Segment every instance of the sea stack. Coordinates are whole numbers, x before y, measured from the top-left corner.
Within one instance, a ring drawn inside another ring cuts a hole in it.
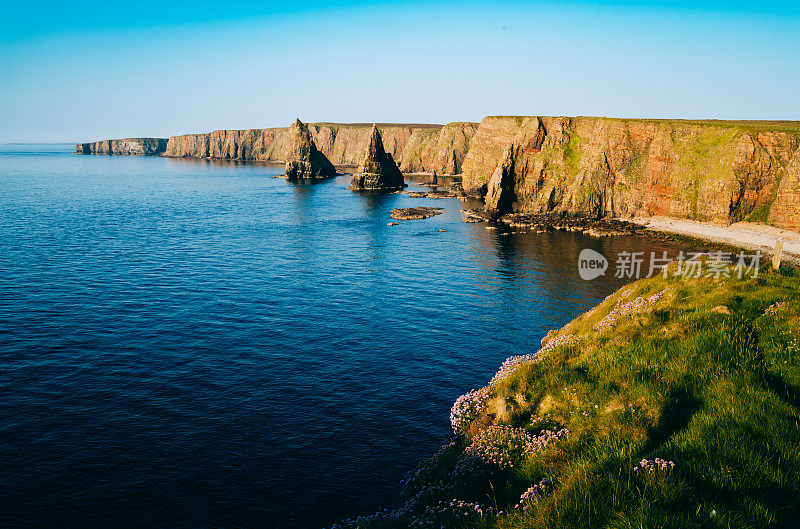
[[[354,190],[395,190],[405,187],[404,179],[402,174],[390,153],[385,152],[381,135],[376,125],[373,125],[368,149],[364,159],[352,179],[350,188]]]
[[[317,149],[307,125],[296,119],[295,123],[290,128],[290,136],[292,140],[292,145],[286,163],[285,175],[290,180],[321,179],[336,176],[336,169],[324,154]]]

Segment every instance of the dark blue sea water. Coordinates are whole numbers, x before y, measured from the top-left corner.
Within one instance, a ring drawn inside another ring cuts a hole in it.
[[[593,306],[622,283],[613,278],[584,282],[576,274],[577,253],[586,246],[611,254],[623,249],[649,251],[675,248],[629,237],[599,240],[569,233],[500,235],[481,224],[462,224],[459,200],[414,199],[400,194],[363,196],[347,190],[349,176],[307,186],[270,178],[283,168],[137,157],[76,156],[66,147],[3,146],[0,153],[0,521],[2,527],[314,528],[395,502],[403,474],[436,448],[449,432],[448,411],[456,396],[485,384],[506,356],[536,351],[543,335]],[[390,209],[414,204],[446,207],[445,215],[388,227]]]

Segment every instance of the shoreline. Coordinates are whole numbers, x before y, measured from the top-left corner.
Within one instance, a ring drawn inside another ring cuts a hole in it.
[[[778,237],[783,239],[783,251],[782,262],[795,266],[800,266],[800,233],[794,232],[760,223],[740,222],[725,226],[683,219],[659,216],[652,217],[637,217],[627,220],[632,223],[643,227],[647,232],[681,236],[722,245],[754,251],[760,251],[766,256],[773,257]]]

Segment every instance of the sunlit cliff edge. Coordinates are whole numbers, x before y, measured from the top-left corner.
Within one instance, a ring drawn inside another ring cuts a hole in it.
[[[378,124],[386,150],[398,161],[401,171],[462,175],[464,190],[489,192],[488,207],[527,212],[551,212],[593,217],[665,216],[717,223],[730,223],[744,220],[764,222],[789,230],[800,230],[800,123],[771,121],[711,121],[621,119],[596,117],[489,116],[477,123],[452,123],[445,125]],[[77,144],[78,154],[140,154],[172,157],[271,162],[285,162],[290,148],[289,127],[245,130],[222,130],[209,133],[174,136],[168,139],[141,138]],[[371,124],[309,123],[315,146],[337,166],[356,166],[363,158],[369,142]]]
[[[622,288],[593,309],[545,337],[538,353],[509,357],[486,385],[458,397],[449,414],[454,436],[408,474],[396,507],[336,523],[334,529],[466,528],[480,529],[543,528],[796,528],[800,492],[800,314],[798,273],[791,269],[740,274],[728,266],[709,276],[689,277],[671,267],[669,276],[644,279]]]

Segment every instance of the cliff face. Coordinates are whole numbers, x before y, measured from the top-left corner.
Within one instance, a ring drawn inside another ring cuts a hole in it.
[[[465,191],[487,190],[487,207],[498,214],[511,209],[537,213],[559,213],[595,217],[603,216],[660,215],[724,223],[746,220],[764,221],[791,230],[800,230],[800,122],[756,122],[636,120],[583,117],[490,117],[478,124],[418,125],[378,124],[386,152],[399,162],[402,172],[435,172],[439,174],[462,174]],[[109,140],[77,145],[77,152],[85,154],[160,154],[175,157],[287,162],[294,138],[288,128],[225,130],[160,139]],[[355,167],[364,160],[370,141],[371,125],[319,123],[307,125],[315,146],[334,164]]]
[[[78,144],[76,146],[76,153],[81,154],[98,154],[121,155],[159,155],[166,151],[168,139],[160,138],[125,138],[127,139],[109,140]]]
[[[766,221],[788,229],[800,229],[800,127],[790,123],[767,123],[707,122],[609,119],[605,118],[487,117],[481,122],[463,164],[463,183],[466,190],[488,189],[487,206],[499,212],[512,208],[537,213],[553,212],[596,217],[604,216],[659,215],[727,223],[742,220]]]
[[[436,172],[442,174],[458,174],[469,147],[469,141],[477,129],[477,123],[455,123],[444,126],[438,125],[404,125],[378,124],[386,151],[399,161],[404,172]],[[292,145],[292,136],[288,128],[270,128],[272,129],[227,130],[170,137],[164,156],[177,157],[206,158],[276,162],[286,162]],[[313,140],[318,149],[335,165],[356,166],[362,162],[367,153],[372,125],[319,123],[307,125]]]

